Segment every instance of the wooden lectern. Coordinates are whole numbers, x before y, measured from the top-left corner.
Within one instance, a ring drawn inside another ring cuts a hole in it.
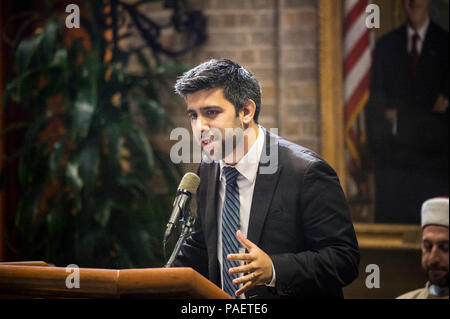
[[[232,297],[191,268],[163,268],[129,269],[120,270],[79,268],[79,288],[67,288],[66,281],[69,275],[74,274],[74,270],[63,267],[52,267],[46,262],[24,262],[0,263],[0,298],[139,298],[172,298],[195,299],[228,299]]]

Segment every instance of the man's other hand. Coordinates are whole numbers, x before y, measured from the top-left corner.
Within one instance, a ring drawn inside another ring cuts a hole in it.
[[[245,274],[243,277],[237,278],[232,283],[236,285],[243,284],[243,285],[240,289],[236,291],[236,296],[238,296],[252,288],[258,285],[268,284],[272,279],[273,275],[272,260],[266,253],[248,239],[244,237],[239,229],[236,234],[237,238],[242,245],[247,249],[248,253],[238,254],[229,254],[227,257],[228,260],[243,261],[247,264],[241,266],[228,269],[231,274]]]

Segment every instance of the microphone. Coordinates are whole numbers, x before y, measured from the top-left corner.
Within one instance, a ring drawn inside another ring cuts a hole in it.
[[[175,227],[175,224],[178,220],[182,212],[189,208],[192,195],[196,193],[198,187],[200,182],[200,178],[196,174],[189,172],[184,175],[177,190],[177,193],[173,204],[173,208],[172,213],[166,227],[164,238],[165,243],[171,235]]]

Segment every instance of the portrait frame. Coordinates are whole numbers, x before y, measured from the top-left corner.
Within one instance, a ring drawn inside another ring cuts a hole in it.
[[[420,265],[421,252],[422,230],[420,225],[400,224],[380,224],[372,222],[353,222],[361,254],[361,258],[359,270],[360,276],[349,286],[344,289],[345,298],[394,298],[407,291],[423,287],[426,279]],[[347,172],[345,160],[344,121],[344,91],[343,68],[343,12],[344,0],[318,0],[318,40],[319,86],[321,137],[321,153],[324,158],[337,172],[344,192],[347,192]],[[379,39],[383,35],[403,24],[405,19],[402,7],[402,1],[380,0],[371,1],[381,7],[380,29],[375,31],[375,39]],[[374,264],[378,266],[381,272],[381,289],[368,289],[366,285],[367,267]],[[433,0],[437,6],[446,6],[448,11],[448,0]],[[433,19],[433,12],[431,7],[430,14]],[[390,14],[383,15],[383,11]]]

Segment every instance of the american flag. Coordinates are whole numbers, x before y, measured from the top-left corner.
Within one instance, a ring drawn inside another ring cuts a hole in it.
[[[367,17],[366,8],[370,2],[367,0],[345,0],[344,7],[345,18],[344,33],[344,77],[345,117],[345,137],[346,143],[350,156],[350,165],[354,168],[361,168],[361,147],[365,142],[366,138],[364,120],[364,112],[362,112],[369,99],[370,80],[372,60],[372,43],[373,45],[371,30],[366,25],[366,19]]]

